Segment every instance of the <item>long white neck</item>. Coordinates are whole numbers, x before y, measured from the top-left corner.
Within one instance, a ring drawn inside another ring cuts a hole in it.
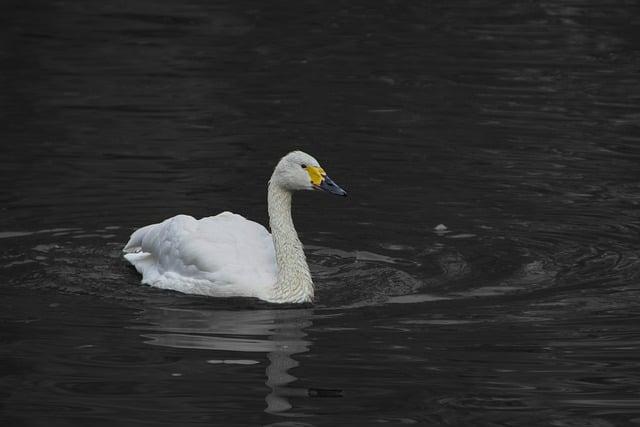
[[[268,209],[270,224],[275,250],[278,272],[272,301],[282,303],[286,302],[297,303],[313,301],[314,289],[309,269],[303,249],[294,226],[291,214],[291,205],[292,195],[290,191],[284,189],[272,180],[269,184],[268,191]]]

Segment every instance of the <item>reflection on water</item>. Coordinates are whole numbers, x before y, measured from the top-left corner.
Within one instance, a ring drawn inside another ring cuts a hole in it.
[[[244,358],[246,353],[267,353],[268,363],[265,371],[267,387],[271,390],[265,398],[267,405],[265,411],[269,413],[280,413],[292,408],[287,396],[309,396],[309,390],[292,388],[286,386],[298,379],[288,372],[299,364],[291,356],[309,351],[310,342],[304,339],[307,335],[303,329],[312,325],[313,309],[232,311],[157,308],[144,310],[139,319],[147,325],[135,328],[153,331],[155,333],[143,333],[147,344],[179,348],[212,350],[210,363],[216,365],[211,369],[221,369],[217,364],[250,364],[259,362]],[[221,360],[218,352],[231,352],[233,355]]]

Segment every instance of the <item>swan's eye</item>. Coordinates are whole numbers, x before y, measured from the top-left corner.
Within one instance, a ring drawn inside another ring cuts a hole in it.
[[[301,167],[304,169],[306,169],[307,165],[303,163],[302,165],[301,163]]]

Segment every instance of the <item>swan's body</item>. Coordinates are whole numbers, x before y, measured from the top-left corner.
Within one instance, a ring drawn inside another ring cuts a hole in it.
[[[178,215],[162,222],[141,228],[134,232],[124,249],[125,257],[142,275],[142,282],[159,288],[170,289],[186,293],[220,297],[238,296],[259,298],[271,302],[286,303],[299,303],[312,301],[314,294],[313,284],[302,246],[294,227],[291,215],[292,190],[321,189],[335,194],[347,195],[329,179],[313,157],[301,152],[293,152],[282,158],[276,167],[269,183],[268,192],[268,208],[272,235],[261,225],[238,215],[228,212],[198,220],[186,215]]]
[[[246,296],[267,299],[271,288],[275,284],[277,273],[274,247],[271,236],[265,228],[259,224],[229,212],[224,212],[216,216],[203,218],[199,220],[187,215],[179,215],[168,219],[160,223],[147,226],[135,231],[124,251],[140,251],[125,254],[125,258],[134,265],[141,274],[143,283],[166,289],[170,289],[186,293],[214,296]]]

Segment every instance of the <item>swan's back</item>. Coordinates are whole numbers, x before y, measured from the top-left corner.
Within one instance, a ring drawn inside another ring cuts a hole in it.
[[[251,296],[265,299],[271,293],[276,280],[277,270],[274,247],[271,235],[263,226],[239,215],[228,212],[224,212],[216,216],[203,218],[199,220],[187,215],[178,215],[162,222],[144,227],[134,232],[124,249],[126,259],[133,264],[142,275],[142,282],[157,287],[191,293],[213,296]]]

